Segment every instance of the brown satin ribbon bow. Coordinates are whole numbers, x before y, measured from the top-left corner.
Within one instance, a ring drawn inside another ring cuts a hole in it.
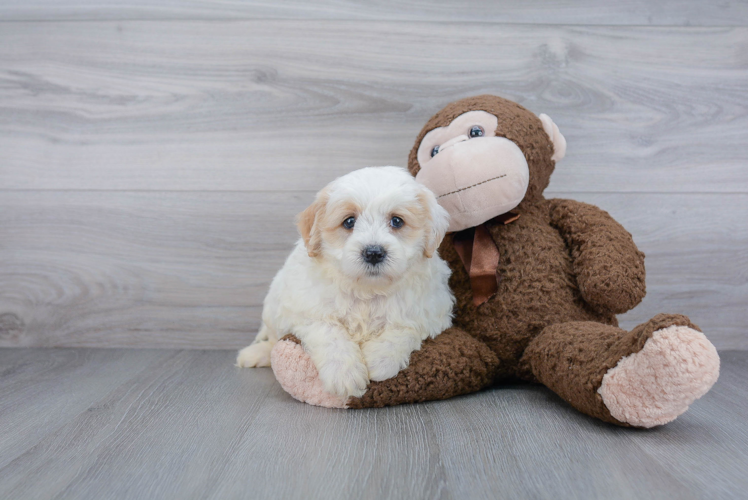
[[[455,233],[453,237],[453,244],[469,275],[473,296],[473,303],[476,307],[486,302],[497,292],[499,279],[497,272],[500,256],[498,248],[491,236],[486,224],[490,223],[507,224],[515,221],[519,218],[519,214],[508,212],[477,226]]]

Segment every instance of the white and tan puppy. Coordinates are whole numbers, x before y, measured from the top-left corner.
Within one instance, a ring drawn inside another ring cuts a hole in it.
[[[454,299],[448,285],[450,270],[435,252],[449,225],[447,212],[438,205],[432,192],[420,184],[404,169],[396,167],[372,167],[358,170],[338,178],[317,194],[315,202],[298,216],[298,227],[302,237],[273,281],[264,303],[261,328],[254,342],[239,352],[236,365],[243,367],[269,366],[271,349],[282,336],[291,333],[298,337],[319,371],[319,377],[328,392],[344,397],[363,395],[370,380],[379,381],[393,377],[409,363],[410,354],[428,337],[434,337],[451,326]]]

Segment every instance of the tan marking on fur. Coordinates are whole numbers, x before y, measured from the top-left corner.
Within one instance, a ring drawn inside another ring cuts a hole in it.
[[[430,216],[427,201],[423,193],[418,193],[416,201],[412,203],[403,204],[399,206],[390,213],[389,218],[397,216],[403,219],[404,223],[401,228],[391,228],[392,233],[409,245],[413,244],[424,237],[430,226]]]
[[[316,257],[320,255],[322,242],[319,224],[325,213],[329,196],[325,188],[318,193],[314,202],[297,216],[297,227],[303,239],[310,257]]]
[[[352,216],[356,218],[361,214],[362,208],[352,201],[348,200],[335,205],[329,203],[323,217],[319,224],[322,240],[331,247],[338,248],[342,248],[351,232],[342,225],[345,219]]]
[[[442,241],[437,241],[433,234],[433,215],[430,210],[428,196],[425,192],[418,192],[417,197],[420,208],[420,218],[423,224],[424,250],[424,256],[427,258],[431,258],[441,242]]]

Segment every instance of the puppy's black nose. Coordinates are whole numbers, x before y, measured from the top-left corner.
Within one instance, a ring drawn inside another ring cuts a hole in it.
[[[370,264],[375,265],[381,262],[385,259],[387,254],[383,247],[379,245],[371,245],[364,248],[362,254],[364,261]]]

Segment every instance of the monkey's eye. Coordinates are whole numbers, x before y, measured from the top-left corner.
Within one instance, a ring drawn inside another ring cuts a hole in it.
[[[470,138],[483,137],[484,135],[484,128],[478,125],[474,125],[476,126],[472,126],[468,134]]]
[[[404,220],[401,218],[397,216],[393,216],[390,222],[391,227],[395,228],[396,229],[401,228],[404,224]]]
[[[343,222],[343,227],[347,229],[352,229],[354,226],[356,221],[355,217],[347,217]]]
[[[439,145],[435,146],[434,147],[431,151],[431,157],[433,157],[438,154],[439,150]]]

